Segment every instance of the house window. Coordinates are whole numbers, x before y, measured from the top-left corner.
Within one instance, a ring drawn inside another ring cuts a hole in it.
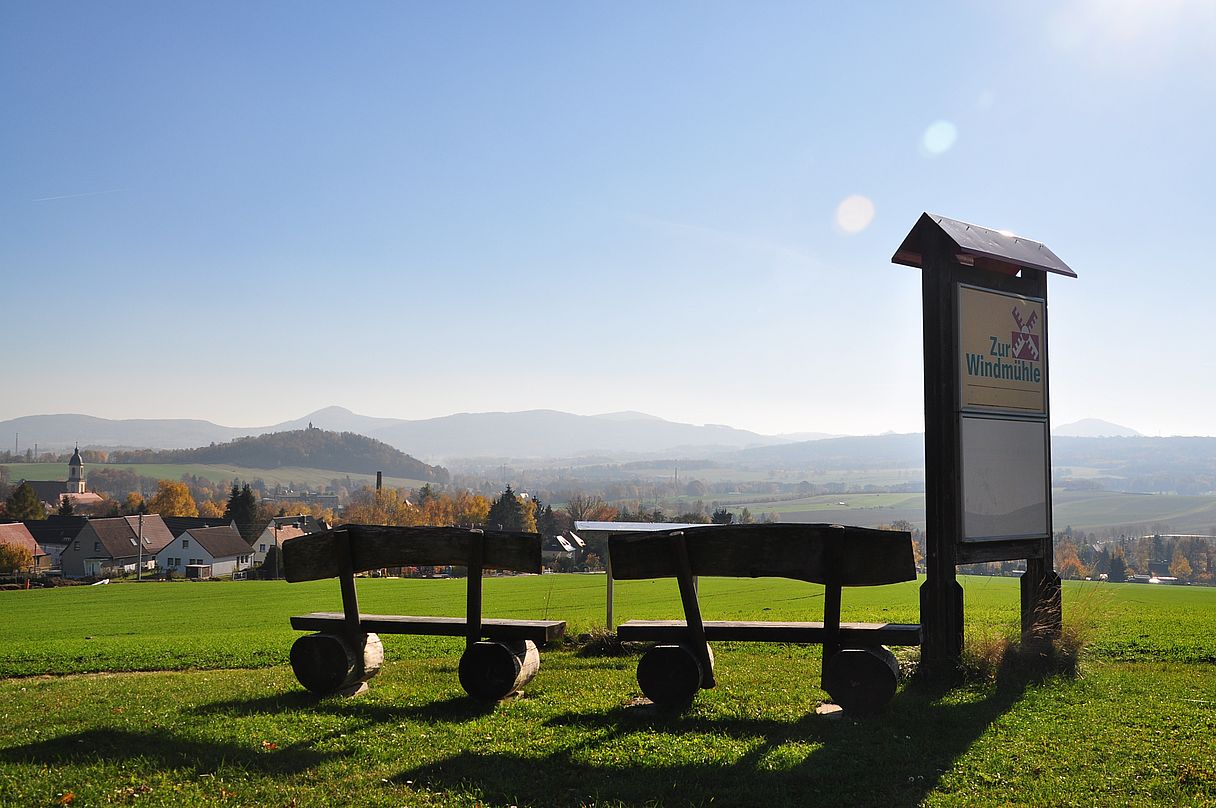
[[[267,551],[267,545],[263,543],[259,545],[259,552],[262,553],[266,553]]]
[[[100,542],[95,542],[94,545],[94,552],[99,552],[101,548],[100,546]]]
[[[182,539],[182,549],[187,549],[189,546],[189,540],[187,539]]]
[[[80,542],[75,540],[74,545],[74,551],[79,551],[80,549]]]

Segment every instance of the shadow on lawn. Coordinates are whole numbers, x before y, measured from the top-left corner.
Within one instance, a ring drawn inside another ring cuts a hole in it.
[[[1020,699],[1028,682],[1005,680],[974,701],[945,702],[949,689],[914,682],[902,690],[883,715],[859,720],[809,715],[793,722],[746,718],[717,718],[664,712],[652,707],[621,708],[604,713],[569,712],[549,720],[548,725],[575,728],[586,739],[543,757],[463,752],[448,759],[402,772],[393,781],[434,790],[469,789],[487,803],[558,805],[604,802],[782,806],[827,803],[852,805],[917,806],[938,784],[940,778],[989,726]],[[721,748],[723,736],[745,745],[748,750],[736,761],[669,765],[650,763],[639,766],[613,761],[666,757],[666,746],[675,748],[677,757],[689,758],[695,748]]]
[[[222,766],[235,764],[248,770],[271,774],[289,774],[307,771],[339,755],[332,753],[322,753],[304,746],[289,746],[273,749],[255,748],[245,745],[189,740],[168,732],[95,729],[0,750],[0,763],[77,764],[94,760],[124,764],[134,760],[148,760],[161,770],[192,770],[199,774],[212,773]]]
[[[444,722],[453,723],[474,720],[494,712],[496,704],[475,701],[463,696],[456,696],[418,706],[404,706],[373,702],[362,698],[353,700],[341,697],[319,698],[304,691],[292,691],[279,695],[211,703],[193,710],[194,714],[202,716],[229,715],[241,716],[256,715],[274,715],[298,710],[357,719],[369,724],[407,721]]]

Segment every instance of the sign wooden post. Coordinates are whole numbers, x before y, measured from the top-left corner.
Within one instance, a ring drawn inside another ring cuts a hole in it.
[[[930,665],[957,663],[963,647],[963,591],[955,576],[959,564],[1024,559],[1027,567],[1021,581],[1021,617],[1024,636],[1055,637],[1060,629],[1060,581],[1054,570],[1051,508],[1047,325],[1047,272],[1077,277],[1058,257],[1037,241],[924,213],[893,257],[892,262],[922,268],[923,350],[924,364],[927,550],[925,583],[921,586],[922,660]]]

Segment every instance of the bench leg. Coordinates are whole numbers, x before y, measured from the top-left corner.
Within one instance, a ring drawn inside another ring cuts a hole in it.
[[[644,695],[657,705],[672,708],[686,707],[705,684],[709,672],[705,671],[701,662],[691,648],[682,644],[655,645],[640,659],[637,671],[637,680]],[[712,649],[707,646],[709,662],[712,668],[713,660]]]
[[[895,693],[899,677],[898,662],[890,650],[882,646],[868,646],[859,648],[843,648],[825,659],[823,667],[823,687],[829,694],[834,702],[846,711],[861,714],[877,712],[887,705]]]
[[[367,690],[366,682],[378,672],[383,662],[383,647],[378,635],[373,633],[350,636],[334,633],[320,633],[303,636],[296,640],[290,651],[290,661],[297,680],[308,690],[318,696],[341,695],[355,695]]]
[[[529,640],[505,642],[477,642],[467,648],[461,658],[459,666],[459,679],[462,686],[471,697],[485,701],[496,701],[521,690],[538,672],[540,665],[540,655],[535,643]]]

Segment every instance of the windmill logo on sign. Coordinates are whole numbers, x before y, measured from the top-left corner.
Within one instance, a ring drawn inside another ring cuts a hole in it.
[[[1013,358],[1030,361],[1038,361],[1041,355],[1040,348],[1040,335],[1031,332],[1038,320],[1038,312],[1032,312],[1028,319],[1023,320],[1020,310],[1015,306],[1012,310],[1013,318],[1019,329],[1011,333],[1011,340],[1013,344]]]

